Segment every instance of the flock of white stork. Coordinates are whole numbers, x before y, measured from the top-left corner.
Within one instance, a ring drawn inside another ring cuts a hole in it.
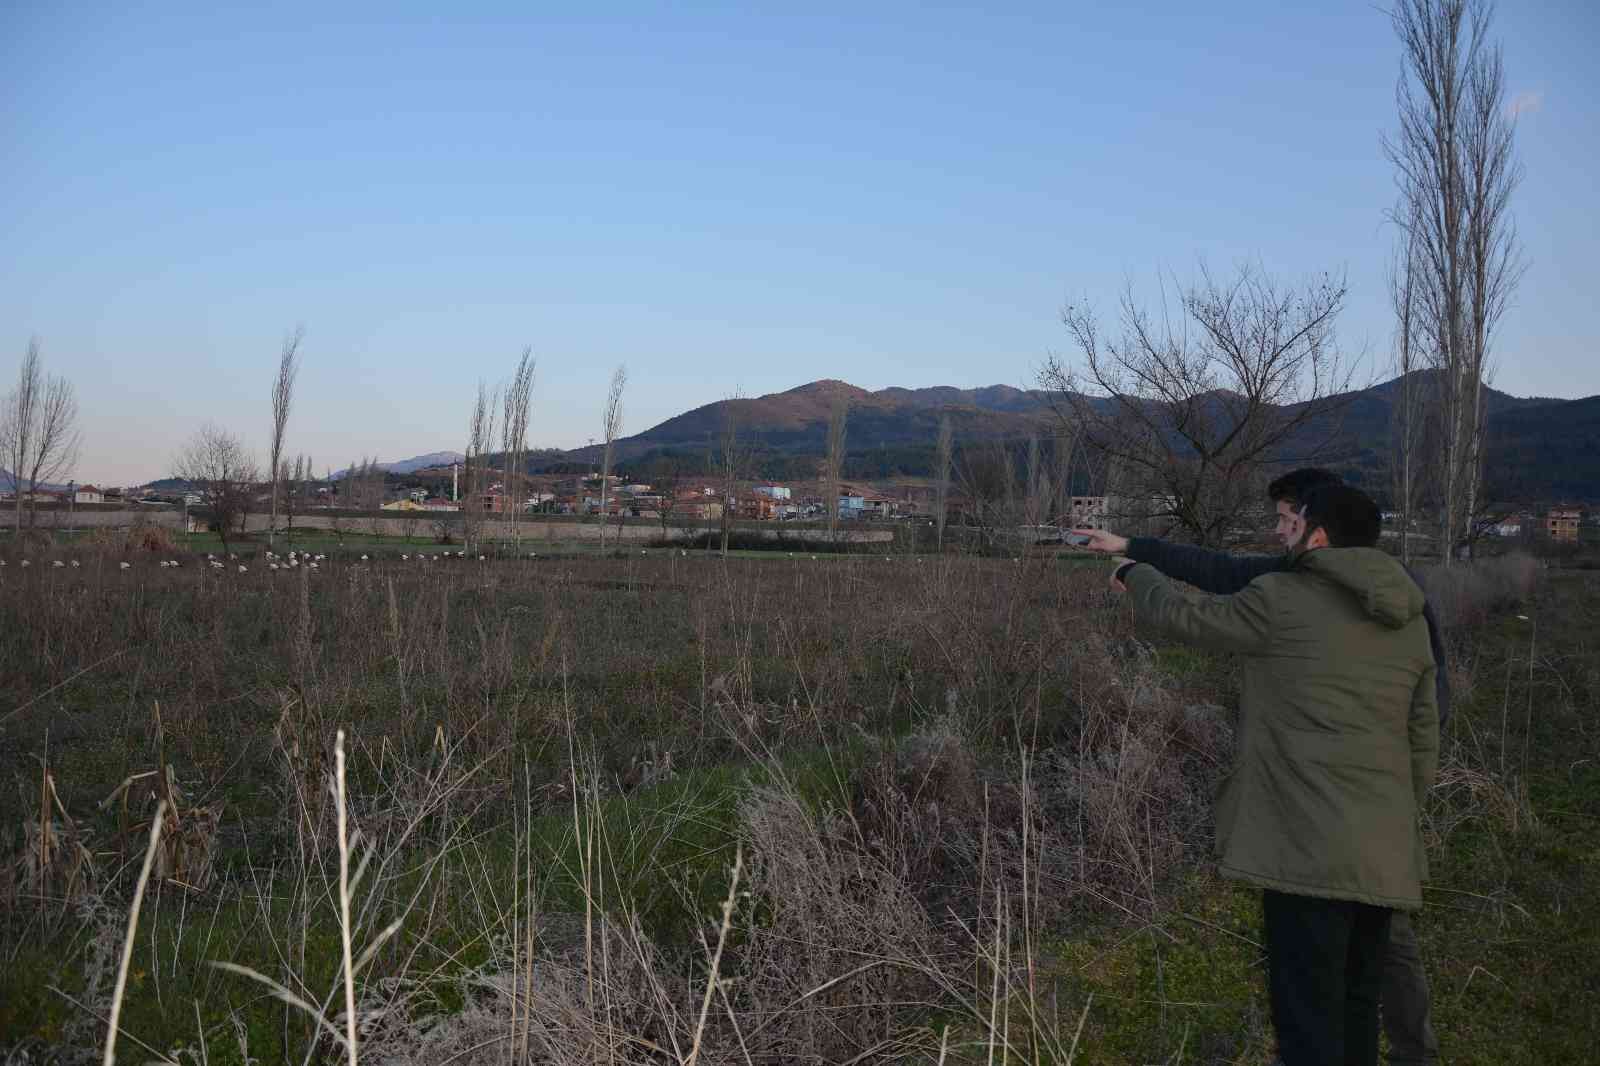
[[[263,554],[268,571],[293,571],[303,566],[310,570],[317,570],[327,559],[326,554],[316,554],[291,550],[285,555],[279,555],[268,549]],[[226,563],[214,553],[208,553],[203,564],[214,570],[223,570],[235,565],[238,573],[249,573],[248,565],[240,562],[237,553],[228,553]],[[400,561],[416,561],[421,562],[468,558],[465,550],[435,554],[399,554]],[[51,562],[51,568],[81,568],[80,560],[63,561],[58,559]],[[162,559],[158,561],[159,568],[181,568],[183,564],[177,559]],[[129,570],[134,565],[126,560],[118,563],[119,570]],[[20,567],[26,568],[32,565],[31,559],[23,558],[17,562]],[[374,561],[372,557],[364,553],[359,556],[359,562]],[[9,565],[8,560],[0,558],[0,568]],[[479,554],[478,561],[486,561],[487,556]],[[537,553],[529,552],[529,558],[537,558]]]
[[[263,553],[270,571],[294,571],[303,565],[309,570],[316,571],[327,558],[325,554],[290,551],[282,557],[269,550]],[[465,551],[447,552],[441,553],[403,553],[397,557],[403,562],[425,562],[468,558]],[[207,554],[206,565],[215,570],[224,570],[231,564],[237,566],[238,573],[248,573],[248,566],[239,562],[236,553],[228,553],[228,563],[219,560],[215,554]],[[80,561],[75,559],[67,562],[55,560],[50,564],[54,568],[80,568]],[[164,559],[157,563],[162,568],[180,568],[182,564],[176,559]],[[133,564],[124,560],[118,564],[120,570],[130,570]],[[25,568],[31,566],[31,560],[24,558],[17,564]],[[359,556],[359,562],[375,561],[364,553]],[[0,569],[8,565],[8,561],[0,557]],[[487,561],[487,556],[481,554],[476,557],[479,562]],[[527,558],[538,558],[537,553],[529,552]],[[688,556],[688,551],[680,549],[677,554]],[[644,556],[649,553],[642,548],[638,554]],[[788,558],[796,558],[795,552],[788,552]],[[884,561],[892,561],[892,556],[884,555]],[[811,560],[816,560],[818,555],[810,555]],[[914,560],[919,563],[923,561],[920,556]],[[1020,556],[1012,560],[1020,563]]]

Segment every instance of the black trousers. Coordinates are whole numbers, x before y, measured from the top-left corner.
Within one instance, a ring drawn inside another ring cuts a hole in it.
[[[1269,967],[1269,993],[1280,1058],[1284,1066],[1378,1066],[1379,997],[1392,910],[1364,904],[1267,891],[1263,900]]]
[[[1439,1046],[1431,1022],[1430,993],[1420,955],[1420,948],[1411,915],[1404,911],[1395,911],[1391,920],[1382,994],[1382,1025],[1388,1037],[1390,1066],[1433,1066],[1439,1060]]]

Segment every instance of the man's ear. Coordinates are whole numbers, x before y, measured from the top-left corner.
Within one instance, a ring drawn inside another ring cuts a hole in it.
[[[1305,551],[1330,546],[1325,528],[1318,527],[1310,532],[1306,537],[1304,543]]]

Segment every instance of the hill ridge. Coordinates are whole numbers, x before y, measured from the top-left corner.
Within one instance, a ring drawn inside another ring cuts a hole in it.
[[[883,474],[924,472],[930,466],[941,420],[949,416],[958,445],[1052,435],[1055,416],[1046,392],[1001,384],[968,388],[945,385],[867,389],[830,377],[759,396],[723,399],[703,404],[615,442],[617,462],[637,464],[654,456],[703,456],[718,442],[730,405],[742,439],[766,460],[766,467],[789,477],[805,476],[825,450],[827,426],[835,397],[850,396],[847,451],[850,456],[874,455]],[[1486,475],[1493,486],[1520,486],[1529,493],[1600,500],[1600,428],[1591,428],[1590,402],[1600,411],[1600,395],[1576,400],[1516,396],[1485,386],[1490,447]],[[1393,395],[1401,379],[1393,378],[1347,394],[1335,443],[1322,460],[1375,486],[1385,483]],[[601,451],[597,445],[562,452],[567,462],[596,462]],[[1322,433],[1330,427],[1323,421],[1314,429]],[[1433,371],[1417,371],[1425,380]]]

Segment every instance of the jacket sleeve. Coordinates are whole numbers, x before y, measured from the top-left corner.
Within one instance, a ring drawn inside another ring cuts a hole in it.
[[[1289,564],[1288,556],[1256,555],[1239,555],[1187,545],[1175,544],[1155,538],[1138,537],[1129,539],[1127,557],[1136,561],[1149,563],[1164,574],[1209,593],[1225,595],[1239,592],[1261,574],[1287,569]]]
[[[1211,650],[1244,653],[1262,652],[1267,648],[1272,636],[1272,606],[1266,591],[1258,582],[1231,596],[1216,595],[1194,598],[1184,595],[1152,565],[1140,564],[1129,570],[1124,578],[1137,624],[1171,638]]]
[[[1408,723],[1412,780],[1418,810],[1420,813],[1427,792],[1432,786],[1436,777],[1439,754],[1439,716],[1437,704],[1436,675],[1439,668],[1431,664],[1420,677],[1413,694]]]
[[[1424,600],[1423,616],[1427,624],[1430,644],[1436,669],[1435,695],[1440,732],[1446,727],[1451,715],[1451,694],[1445,648],[1442,635],[1442,631],[1430,601]]]

